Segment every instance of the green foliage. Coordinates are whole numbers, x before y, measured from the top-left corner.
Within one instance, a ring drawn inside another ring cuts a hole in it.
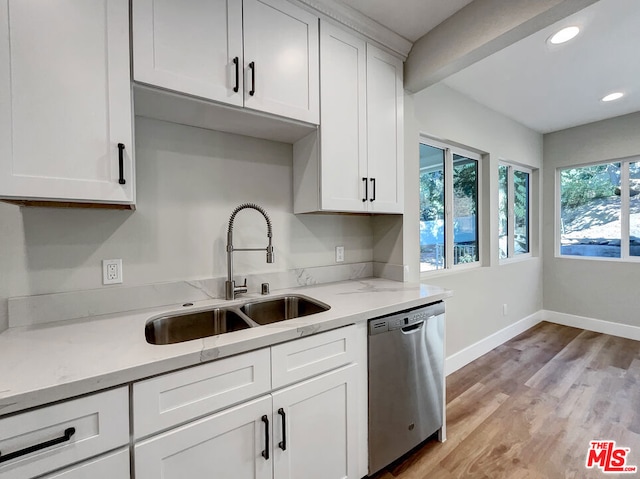
[[[464,159],[463,161],[454,161],[453,172],[455,216],[460,217],[464,217],[476,215],[477,205],[477,162],[473,160],[468,160]]]
[[[471,216],[476,214],[477,208],[477,164],[474,160],[454,163],[453,182],[455,211],[457,216]],[[444,218],[444,174],[442,170],[422,171],[420,177],[420,221],[430,221]]]
[[[610,197],[615,194],[615,186],[612,181],[608,168],[613,165],[602,164],[593,166],[568,169],[561,171],[561,207],[575,208],[588,203],[593,199]]]
[[[421,172],[420,177],[420,220],[425,221],[429,221],[444,218],[444,175],[442,170],[434,170],[436,171]]]

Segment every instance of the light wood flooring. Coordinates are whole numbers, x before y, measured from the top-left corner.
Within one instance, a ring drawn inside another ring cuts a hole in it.
[[[448,479],[457,478],[492,479],[585,478],[640,477],[640,472],[633,474],[605,474],[599,469],[585,469],[585,462],[590,440],[615,440],[617,447],[630,447],[627,464],[640,466],[640,342],[543,322],[447,377],[447,440],[443,444],[431,439],[373,477],[379,479]]]

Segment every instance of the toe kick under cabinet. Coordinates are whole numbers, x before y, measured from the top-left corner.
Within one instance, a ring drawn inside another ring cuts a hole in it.
[[[358,375],[356,326],[349,326],[213,362],[136,383],[133,387],[133,405],[136,479],[170,479],[214,477],[218,479],[295,479],[339,479],[359,477],[357,473],[358,425],[357,415]]]

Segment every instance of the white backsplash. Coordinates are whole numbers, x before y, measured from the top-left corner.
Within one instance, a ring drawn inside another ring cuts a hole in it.
[[[207,279],[169,282],[133,286],[106,287],[98,289],[10,298],[8,302],[9,327],[19,327],[88,317],[184,303],[224,297],[224,288],[225,276]],[[280,272],[246,275],[249,292],[259,292],[262,283],[269,282],[272,293],[279,289],[372,277],[375,270],[372,262],[357,263],[304,268]]]

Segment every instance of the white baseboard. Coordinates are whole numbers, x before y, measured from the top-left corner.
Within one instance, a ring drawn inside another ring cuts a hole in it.
[[[542,320],[562,325],[574,327],[596,332],[630,339],[640,341],[640,327],[607,321],[586,317],[546,310],[541,310]]]
[[[514,323],[446,358],[445,363],[445,373],[448,375],[454,372],[500,345],[534,326],[543,320],[543,311],[541,310]]]

